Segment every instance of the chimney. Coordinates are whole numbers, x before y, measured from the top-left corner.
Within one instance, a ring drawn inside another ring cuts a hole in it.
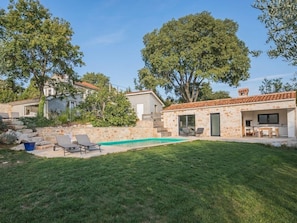
[[[238,93],[240,97],[247,96],[248,96],[249,90],[248,88],[242,88],[238,90]]]

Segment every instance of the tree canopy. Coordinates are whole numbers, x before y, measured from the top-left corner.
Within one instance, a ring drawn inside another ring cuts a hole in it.
[[[268,35],[267,42],[272,44],[268,54],[271,58],[281,57],[293,65],[297,65],[297,7],[297,0],[256,0],[253,5],[254,8],[261,10],[262,14],[258,17],[260,21],[264,23],[266,28],[268,29]]]
[[[91,120],[93,126],[103,127],[110,126],[132,126],[136,124],[137,118],[136,114],[131,105],[129,101],[126,97],[124,93],[118,92],[113,89],[109,90],[106,88],[104,88],[99,91],[95,93],[88,95],[85,101],[80,104],[79,107],[82,112],[82,118],[86,119]]]
[[[90,120],[94,126],[128,126],[135,125],[137,118],[134,110],[133,110],[129,101],[126,97],[124,93],[119,92],[115,89],[111,87],[109,77],[108,77],[101,73],[87,72],[80,80],[96,85],[100,90],[87,96],[84,102],[79,105],[83,119]]]
[[[0,75],[10,78],[28,81],[34,76],[35,86],[39,90],[40,98],[43,94],[43,88],[45,84],[52,75],[67,75],[69,82],[76,80],[77,76],[74,70],[74,67],[83,65],[82,56],[84,55],[79,51],[79,47],[71,43],[73,32],[68,22],[62,19],[52,16],[50,12],[40,4],[39,0],[19,0],[17,1],[11,0],[7,11],[3,10],[0,11],[0,34],[1,38],[0,43]]]
[[[33,77],[30,81],[30,82],[29,86],[25,89],[24,90],[21,95],[20,95],[18,99],[24,100],[25,99],[31,99],[38,98],[40,93],[38,89],[38,88],[34,87],[36,86],[36,83]]]
[[[249,50],[242,41],[237,38],[236,33],[238,29],[238,24],[228,19],[223,20],[215,19],[207,12],[203,12],[199,14],[189,15],[176,20],[174,19],[164,24],[160,29],[156,29],[145,35],[143,39],[145,47],[141,52],[146,66],[138,72],[138,86],[146,86],[148,82],[151,89],[157,86],[163,87],[167,92],[172,91],[177,92],[187,102],[197,101],[203,83],[211,81],[227,83],[231,86],[237,86],[239,82],[246,80],[249,76],[250,60],[248,56]]]
[[[85,81],[94,85],[100,88],[105,87],[109,87],[110,83],[110,78],[101,73],[87,72],[89,73],[84,74],[82,78],[80,79],[83,81]]]

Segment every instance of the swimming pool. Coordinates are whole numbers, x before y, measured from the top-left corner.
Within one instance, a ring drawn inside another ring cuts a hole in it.
[[[99,143],[103,146],[118,146],[131,148],[144,147],[159,145],[166,144],[176,143],[186,141],[186,139],[178,138],[145,138],[143,139],[125,140],[117,141],[103,142]]]

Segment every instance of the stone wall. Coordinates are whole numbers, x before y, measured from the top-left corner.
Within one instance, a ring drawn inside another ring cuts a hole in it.
[[[179,134],[178,130],[179,130],[178,116],[183,115],[195,115],[195,125],[196,129],[199,128],[204,128],[203,133],[199,136],[210,136],[211,127],[210,118],[210,114],[214,114],[219,113],[221,117],[221,137],[241,137],[241,117],[240,112],[238,113],[234,112],[234,110],[227,107],[215,107],[207,109],[202,108],[198,108],[194,110],[186,110],[180,111],[164,112],[163,117],[164,127],[168,129],[172,134],[172,136],[178,136]]]
[[[0,103],[0,110],[2,113],[6,113],[10,114],[12,110],[12,107],[8,104],[6,104]]]
[[[135,139],[155,137],[160,137],[160,133],[157,132],[157,129],[153,128],[153,122],[148,120],[146,121],[139,121],[135,127],[95,127],[84,125],[78,125],[67,127],[53,127],[37,128],[38,135],[43,138],[43,140],[53,143],[57,142],[55,136],[61,134],[67,134],[71,135],[72,139],[75,140],[75,135],[80,134],[87,134],[92,142],[115,141],[122,140]]]

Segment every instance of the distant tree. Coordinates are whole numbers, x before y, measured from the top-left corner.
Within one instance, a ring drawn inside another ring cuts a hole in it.
[[[110,83],[110,78],[101,73],[87,72],[89,73],[84,74],[81,80],[92,84],[100,88],[105,87],[109,87]]]
[[[202,84],[209,81],[226,83],[232,86],[237,86],[240,81],[246,80],[249,76],[250,60],[248,56],[249,50],[245,45],[236,35],[238,28],[238,24],[228,19],[223,20],[215,19],[207,12],[183,17],[177,20],[172,20],[164,24],[160,30],[155,29],[153,32],[149,33],[144,36],[144,43],[145,47],[142,51],[143,59],[145,63],[145,67],[138,73],[138,84],[147,88],[163,87],[168,92],[172,91],[177,93],[187,102],[197,101]]]
[[[6,81],[0,80],[0,103],[6,103],[16,100],[17,96],[17,95],[13,90],[11,87],[9,87],[8,83]]]
[[[38,89],[36,87],[36,83],[33,77],[30,81],[30,83],[28,87],[21,93],[23,94],[20,94],[19,99],[23,100],[26,99],[31,99],[38,98],[40,93]]]
[[[261,10],[262,14],[258,17],[260,21],[264,23],[266,28],[268,29],[268,36],[267,43],[272,43],[271,49],[268,51],[268,55],[273,58],[279,57],[283,58],[293,65],[297,65],[297,22],[297,0],[255,0],[253,7],[257,9]]]
[[[11,0],[7,12],[1,9],[0,16],[0,33],[1,37],[0,48],[0,74],[9,78],[27,81],[34,76],[35,86],[39,92],[39,97],[43,97],[43,88],[45,84],[53,74],[60,75],[67,75],[69,86],[71,82],[78,78],[73,69],[74,67],[83,65],[82,56],[78,46],[72,45],[71,40],[73,33],[69,23],[64,20],[52,16],[47,9],[42,6],[38,0],[19,0],[17,1]]]
[[[283,87],[282,78],[269,79],[265,78],[264,79],[262,82],[262,84],[259,88],[259,92],[260,90],[261,94],[265,94],[279,92],[283,91]]]
[[[261,93],[262,94],[274,93],[278,92],[293,91],[297,91],[297,79],[295,75],[293,78],[291,78],[289,82],[284,83],[282,82],[282,78],[268,79],[265,78],[262,82],[262,84],[259,88],[259,90]]]
[[[128,93],[133,91],[132,90],[131,87],[127,87],[124,92],[124,93]]]
[[[16,84],[15,83],[13,79],[8,79],[4,80],[0,80],[0,103],[6,103],[11,102],[17,100],[19,96],[24,89],[20,86]]]
[[[296,73],[293,78],[291,78],[289,82],[285,83],[283,86],[284,91],[297,91],[297,78]]]

